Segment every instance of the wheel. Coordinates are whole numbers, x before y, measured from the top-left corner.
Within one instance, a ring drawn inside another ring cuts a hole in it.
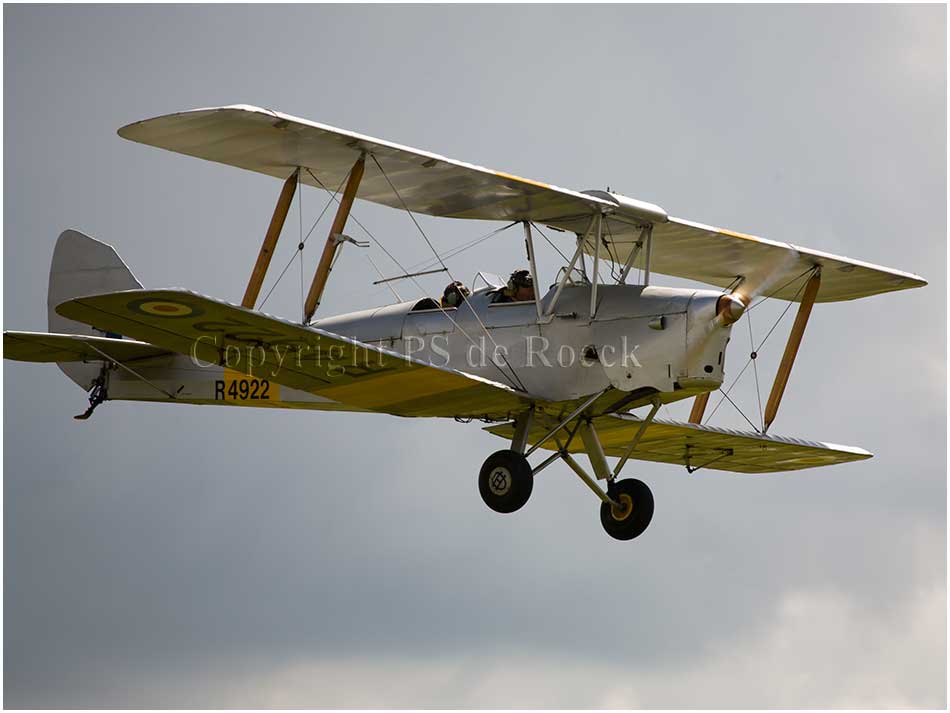
[[[645,483],[636,479],[625,479],[613,483],[608,490],[611,497],[624,507],[618,508],[608,503],[602,503],[600,515],[602,525],[607,533],[612,537],[619,540],[631,540],[642,534],[651,522],[654,511],[654,499],[651,491]]]
[[[488,507],[497,512],[508,513],[518,510],[529,500],[533,487],[533,478],[531,466],[523,455],[513,450],[500,450],[488,457],[481,468],[478,480],[479,491],[483,500]]]

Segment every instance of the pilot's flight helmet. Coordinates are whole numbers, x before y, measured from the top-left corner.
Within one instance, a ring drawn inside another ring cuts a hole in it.
[[[465,298],[470,295],[470,291],[461,281],[455,281],[446,286],[441,301],[442,307],[457,307],[461,305]]]
[[[507,286],[510,292],[514,292],[520,288],[529,288],[533,289],[533,279],[530,273],[527,269],[518,269],[511,273]]]

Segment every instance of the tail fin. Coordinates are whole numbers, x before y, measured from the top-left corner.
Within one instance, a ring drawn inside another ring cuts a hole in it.
[[[59,237],[54,249],[50,271],[48,293],[48,323],[50,333],[102,335],[91,327],[58,315],[55,311],[56,306],[76,297],[143,288],[140,283],[111,246],[74,230],[66,230]]]
[[[143,288],[140,283],[111,246],[74,230],[66,230],[59,237],[54,249],[50,271],[48,291],[48,323],[50,333],[104,336],[104,332],[79,322],[65,318],[55,312],[55,308],[60,304],[76,297]],[[99,373],[98,364],[68,363],[58,363],[59,368],[72,380],[88,392]]]

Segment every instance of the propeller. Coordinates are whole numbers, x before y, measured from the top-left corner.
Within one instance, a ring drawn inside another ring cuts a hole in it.
[[[794,251],[789,251],[782,254],[780,258],[759,266],[740,278],[739,283],[728,293],[722,295],[717,302],[715,315],[706,325],[687,354],[690,361],[705,348],[711,336],[718,328],[732,325],[741,318],[753,300],[773,287],[776,283],[797,260],[798,254]]]

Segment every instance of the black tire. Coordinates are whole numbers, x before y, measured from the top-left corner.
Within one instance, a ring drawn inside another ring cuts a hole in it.
[[[609,503],[602,503],[600,515],[602,526],[611,537],[620,540],[631,540],[642,534],[651,522],[654,511],[654,499],[651,491],[645,483],[636,479],[625,479],[611,484],[608,492],[612,498],[627,506],[625,510],[620,511]]]
[[[523,455],[513,450],[502,450],[494,453],[486,459],[479,473],[478,484],[480,495],[487,506],[498,513],[511,513],[523,507],[530,497],[533,487],[533,478],[531,466]]]

